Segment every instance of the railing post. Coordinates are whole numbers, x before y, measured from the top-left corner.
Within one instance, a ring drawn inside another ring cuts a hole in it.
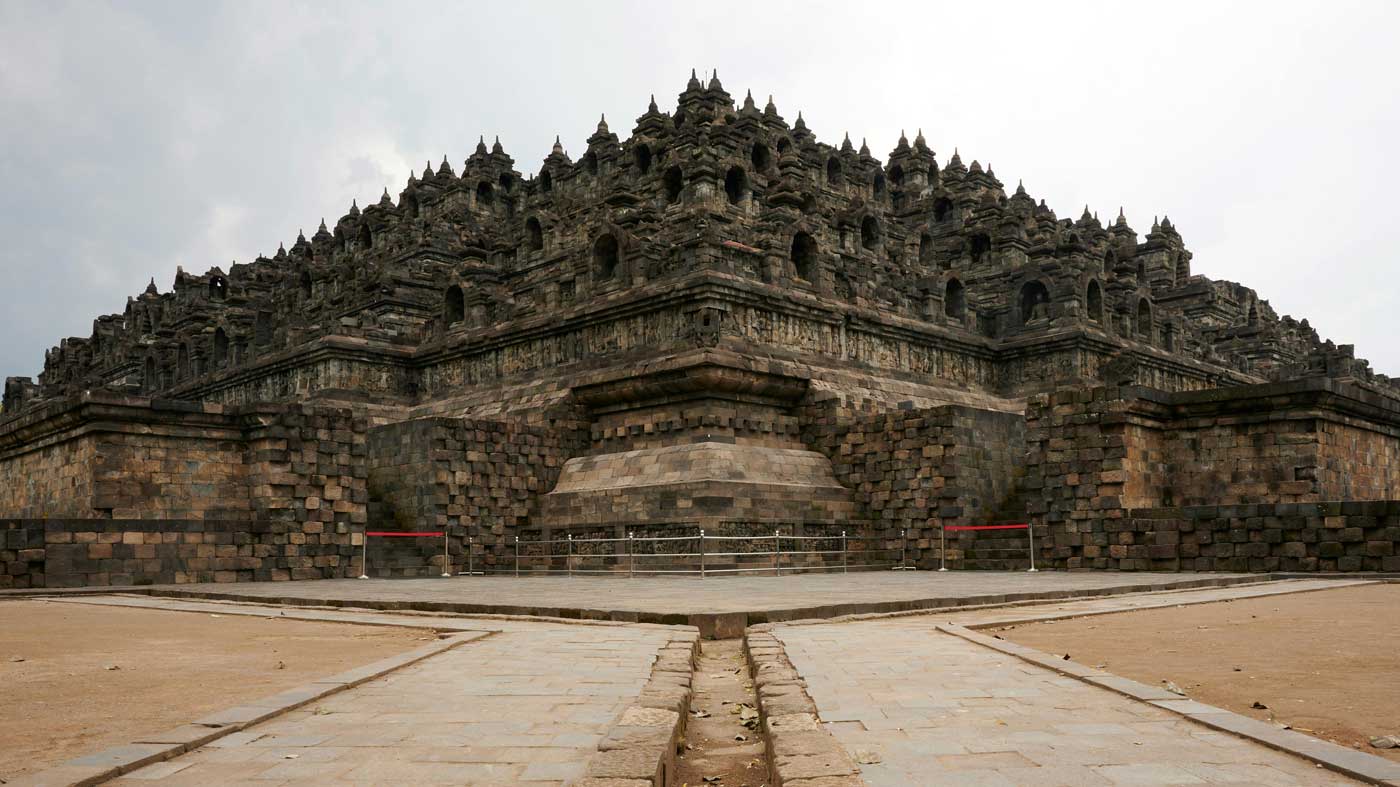
[[[1029,572],[1036,572],[1039,570],[1035,567],[1034,550],[1033,523],[1028,521],[1027,526],[1030,564]]]
[[[628,564],[628,574],[629,578],[633,578],[634,574],[634,546],[633,542],[634,536],[634,532],[628,532],[627,536]]]
[[[517,534],[514,538],[514,550],[515,554],[514,567],[514,575],[518,578],[520,574],[519,536]]]
[[[703,528],[699,532],[699,547],[700,571],[702,579],[706,578],[705,549],[705,532]]]
[[[357,578],[364,580],[369,579],[367,572],[367,551],[368,539],[367,528],[366,526],[362,540],[362,574]]]
[[[946,564],[946,530],[943,524],[940,522],[940,565],[939,572],[947,571]]]
[[[846,531],[843,530],[841,535],[842,553],[842,566],[843,574],[848,572],[847,549],[847,536]]]
[[[775,541],[775,548],[774,552],[775,560],[775,568],[776,574],[781,575],[781,552],[780,531],[775,529],[774,537]]]
[[[474,576],[474,556],[472,548],[472,540],[469,534],[466,539],[466,544],[468,559],[468,576]]]
[[[443,533],[444,537],[444,562],[443,571],[440,577],[450,577],[449,539],[448,530],[445,526]]]
[[[568,534],[567,539],[568,540],[566,560],[566,566],[569,578],[573,576],[573,568],[572,564],[573,550],[572,546],[573,540],[572,534]]]

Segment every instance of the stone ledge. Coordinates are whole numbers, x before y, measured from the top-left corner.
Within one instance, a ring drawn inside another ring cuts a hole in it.
[[[768,750],[772,783],[778,787],[858,787],[865,783],[847,752],[823,726],[804,681],[787,658],[783,643],[766,626],[761,630],[756,627],[745,631],[744,649],[756,690],[760,720]]]
[[[677,751],[682,741],[691,698],[691,678],[699,651],[700,631],[693,630],[673,633],[667,643],[658,649],[649,679],[633,704],[624,710],[598,745],[598,750],[587,762],[584,779],[574,783],[578,787],[665,787],[672,782]]]

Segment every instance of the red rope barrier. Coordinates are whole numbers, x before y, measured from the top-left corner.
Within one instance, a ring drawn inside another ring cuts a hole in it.
[[[369,531],[363,534],[367,536],[386,537],[440,537],[444,536],[444,531],[423,531],[419,532],[399,531]]]
[[[1006,524],[1002,525],[964,526],[948,526],[943,529],[950,531],[968,531],[991,530],[1025,529],[1029,528],[1029,524]]]

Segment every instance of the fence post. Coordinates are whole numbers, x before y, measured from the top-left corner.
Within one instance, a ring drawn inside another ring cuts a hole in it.
[[[700,569],[702,579],[706,578],[705,551],[705,532],[703,528],[699,532],[699,547]]]
[[[781,575],[781,552],[780,531],[775,529],[775,549],[774,553],[775,559],[775,570],[778,575]]]
[[[440,577],[450,577],[449,536],[449,530],[445,527],[443,532],[444,538],[444,562],[443,571]]]
[[[1035,567],[1034,552],[1033,523],[1028,521],[1027,525],[1030,565],[1028,572],[1036,572],[1039,570]]]
[[[466,544],[468,560],[468,576],[474,576],[474,556],[472,548],[472,542],[471,537],[469,534],[466,538]]]
[[[629,578],[633,578],[634,574],[634,546],[633,542],[634,536],[634,532],[628,532],[627,536],[628,564],[628,574]]]
[[[566,560],[566,567],[568,572],[568,576],[572,578],[573,572],[572,562],[573,552],[572,544],[573,542],[573,538],[572,534],[568,534],[567,539],[568,540]]]
[[[514,574],[518,579],[520,573],[519,537],[517,534],[514,538],[515,545],[514,546],[515,555],[514,568]]]
[[[947,571],[946,564],[946,531],[944,525],[940,522],[940,566],[939,571]]]
[[[842,551],[842,566],[843,574],[848,572],[847,551],[847,536],[846,531],[843,530],[841,535]]]
[[[367,572],[367,553],[368,539],[367,528],[366,526],[362,540],[362,572],[358,579],[365,580],[369,579]]]

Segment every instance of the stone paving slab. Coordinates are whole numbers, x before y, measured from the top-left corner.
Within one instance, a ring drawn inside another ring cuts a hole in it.
[[[413,579],[327,580],[258,583],[173,585],[112,589],[119,592],[297,605],[315,605],[470,614],[497,614],[698,626],[706,637],[740,636],[745,626],[759,623],[871,613],[890,613],[961,606],[1058,599],[1182,588],[1268,582],[1268,575],[1137,572],[983,572],[868,571],[845,574],[795,574],[780,576],[722,576],[705,579],[672,577],[537,577],[487,576]]]
[[[958,784],[1003,785],[1253,784],[1260,785],[1337,785],[1358,783],[1300,758],[1194,723],[1171,711],[1125,697],[938,630],[933,616],[797,626],[779,625],[771,628],[804,681],[825,726],[858,764],[869,785]]]
[[[1093,616],[1105,614],[1298,593],[1321,591],[1378,583],[1385,580],[1353,579],[1290,579],[1248,585],[1179,590],[1079,600],[1060,603],[1048,603],[995,609],[952,611],[938,614],[938,620],[980,629],[1057,619]]]
[[[528,621],[248,728],[181,756],[132,771],[111,783],[128,785],[452,783],[486,785],[558,785],[583,776],[605,735],[646,686],[659,650],[674,641],[674,630],[633,626],[584,626]]]

